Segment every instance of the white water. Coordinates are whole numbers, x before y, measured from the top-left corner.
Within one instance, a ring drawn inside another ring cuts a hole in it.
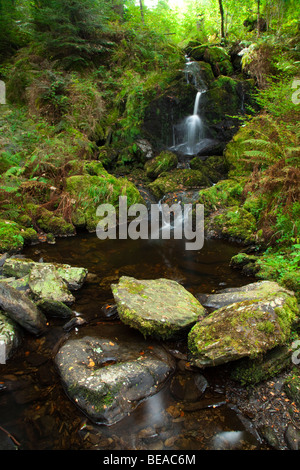
[[[206,88],[202,79],[201,79],[199,66],[196,62],[192,62],[187,58],[185,73],[187,83],[190,83],[190,77],[192,77],[193,83],[197,90],[194,105],[193,114],[187,117],[184,121],[182,127],[182,140],[180,143],[176,142],[175,135],[175,131],[173,128],[173,149],[178,151],[186,155],[196,155],[201,147],[201,142],[204,138],[204,128],[202,120],[198,113],[202,95],[206,92]],[[180,126],[176,127],[180,129]]]
[[[186,155],[193,155],[196,151],[196,145],[200,140],[203,136],[203,127],[202,122],[198,114],[199,103],[201,98],[202,92],[198,91],[195,99],[193,115],[188,117],[185,122],[186,130]]]

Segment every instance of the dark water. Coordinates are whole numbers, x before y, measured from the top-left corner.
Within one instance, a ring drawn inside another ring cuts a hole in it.
[[[178,281],[194,294],[210,293],[221,288],[239,286],[249,283],[251,279],[242,277],[240,273],[229,268],[230,259],[240,248],[221,241],[206,240],[203,249],[198,252],[184,250],[184,241],[141,241],[123,240],[99,241],[95,234],[82,234],[71,238],[59,239],[54,245],[42,244],[27,248],[24,254],[35,260],[64,263],[88,268],[89,273],[87,281],[83,288],[76,293],[76,302],[73,308],[88,323],[68,333],[63,328],[65,320],[49,319],[50,325],[47,334],[39,339],[25,334],[23,344],[14,357],[4,365],[0,365],[0,431],[0,449],[13,446],[13,441],[8,432],[13,436],[19,449],[50,450],[62,449],[81,450],[95,449],[110,450],[194,450],[221,449],[255,450],[264,448],[255,433],[225,399],[227,373],[225,369],[206,370],[202,372],[209,386],[201,400],[187,400],[176,392],[176,383],[184,384],[185,390],[189,395],[189,380],[192,373],[184,368],[185,361],[178,360],[177,372],[161,391],[138,406],[132,414],[113,426],[99,426],[89,421],[63,391],[53,360],[58,347],[66,338],[89,334],[110,337],[113,341],[123,336],[141,339],[140,334],[124,325],[117,319],[109,318],[105,313],[105,306],[113,302],[110,285],[118,280],[121,275],[127,275],[142,279],[165,277]],[[171,350],[179,351],[179,356],[186,353],[185,340],[175,344],[165,345]]]

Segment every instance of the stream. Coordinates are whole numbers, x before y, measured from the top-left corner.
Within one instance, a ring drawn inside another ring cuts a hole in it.
[[[219,449],[254,450],[266,449],[264,445],[233,406],[226,402],[226,368],[217,368],[201,371],[208,384],[203,397],[193,399],[193,388],[189,385],[190,373],[184,365],[185,341],[171,342],[165,345],[175,356],[178,364],[176,372],[160,392],[140,404],[128,417],[111,426],[98,425],[90,421],[64,393],[53,360],[58,349],[68,337],[91,335],[116,339],[125,336],[133,341],[141,339],[141,334],[123,324],[110,313],[113,300],[110,285],[124,275],[145,279],[165,277],[178,281],[193,294],[209,293],[227,287],[238,287],[253,281],[228,267],[231,257],[239,251],[240,247],[220,240],[206,240],[203,249],[197,252],[184,250],[184,242],[180,240],[99,240],[96,235],[85,233],[72,237],[58,239],[54,245],[43,243],[25,248],[23,255],[36,261],[67,263],[73,266],[86,267],[89,272],[86,283],[76,294],[76,301],[72,308],[86,323],[70,331],[63,328],[67,320],[49,319],[49,329],[45,335],[38,338],[25,334],[22,345],[11,359],[4,365],[0,365],[0,449],[17,448],[26,450],[178,450],[182,451]]]

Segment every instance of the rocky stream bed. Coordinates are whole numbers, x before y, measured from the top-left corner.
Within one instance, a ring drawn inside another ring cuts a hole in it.
[[[242,450],[299,449],[299,393],[296,383],[299,372],[298,365],[292,363],[292,348],[288,341],[291,330],[297,326],[298,307],[293,293],[275,283],[254,281],[228,269],[228,258],[236,251],[235,247],[218,242],[199,262],[202,269],[206,266],[208,283],[199,282],[199,275],[191,272],[197,265],[197,258],[174,260],[176,251],[158,250],[165,255],[165,262],[155,263],[156,249],[148,247],[150,263],[145,259],[140,267],[146,275],[142,280],[137,269],[139,250],[136,245],[136,264],[126,264],[126,257],[131,255],[132,243],[123,247],[121,266],[113,265],[120,256],[113,245],[95,251],[96,236],[61,240],[51,246],[31,247],[24,256],[2,256],[2,278],[0,282],[1,322],[1,337],[7,340],[5,364],[0,365],[1,448],[32,449],[177,450],[236,449]],[[218,283],[212,274],[217,265],[219,270]],[[85,259],[84,268],[78,265],[79,258]],[[63,254],[65,262],[61,263],[59,253]],[[185,314],[177,316],[177,310]]]

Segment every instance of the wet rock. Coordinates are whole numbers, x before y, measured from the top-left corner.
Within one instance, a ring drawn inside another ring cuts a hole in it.
[[[199,367],[214,366],[246,357],[253,358],[283,344],[289,339],[292,329],[299,320],[299,309],[296,298],[288,291],[271,292],[267,290],[254,299],[230,304],[214,311],[196,324],[189,333],[188,343],[192,364]]]
[[[46,316],[63,318],[69,318],[72,316],[73,312],[69,307],[62,302],[49,299],[42,299],[38,301],[37,300],[36,304],[38,307]]]
[[[55,363],[60,374],[63,385],[68,395],[93,422],[110,425],[119,421],[133,411],[140,402],[158,392],[175,368],[175,362],[161,346],[142,341],[133,343],[129,340],[122,340],[117,343],[105,338],[86,337],[79,339],[73,339],[66,342],[58,352],[55,358]]]
[[[16,349],[21,343],[21,336],[20,332],[16,323],[0,311],[0,364],[5,362],[12,356]]]
[[[73,318],[63,326],[63,329],[66,331],[70,331],[74,328],[81,326],[87,323],[83,318],[79,317],[75,317]]]
[[[33,260],[25,258],[20,258],[12,257],[8,259],[4,262],[3,269],[3,274],[8,277],[13,276],[11,277],[21,278],[29,274],[31,270],[36,263]]]
[[[286,430],[285,435],[285,440],[290,450],[300,450],[300,429],[293,425],[294,424],[289,424]]]
[[[230,288],[224,289],[217,294],[213,294],[197,296],[201,302],[204,307],[214,308],[217,309],[234,303],[243,301],[250,300],[258,299],[267,295],[268,294],[277,294],[284,293],[288,294],[293,295],[293,292],[289,291],[278,284],[278,283],[270,281],[262,281],[256,282],[240,287],[236,288]]]
[[[279,441],[277,436],[275,432],[270,426],[264,425],[259,428],[259,431],[263,437],[270,446],[275,449],[280,449]]]
[[[241,382],[243,385],[256,384],[264,380],[274,377],[291,365],[291,350],[288,346],[284,345],[283,346],[279,346],[251,360],[247,358],[241,359],[231,373],[231,377],[235,380]]]
[[[204,393],[208,385],[208,384],[204,376],[198,373],[193,374],[178,374],[174,377],[173,377],[170,385],[170,389],[171,393],[175,399],[179,400],[190,401],[194,401],[199,400]]]
[[[18,290],[23,291],[23,292],[28,294],[30,293],[29,284],[29,275],[25,275],[24,277],[16,279],[15,277],[1,279],[0,282],[5,282]]]
[[[0,286],[0,306],[10,318],[20,325],[30,333],[38,335],[46,331],[46,317],[41,313],[33,302],[21,292],[5,283],[1,281]]]
[[[195,297],[182,286],[175,281],[167,279],[145,280],[138,280],[131,277],[124,276],[120,278],[118,285],[113,283],[112,288],[113,295],[118,308],[119,316],[122,322],[130,326],[139,330],[144,336],[151,335],[156,337],[165,339],[177,336],[183,334],[192,327],[198,319],[204,313],[204,309]]]
[[[27,258],[13,257],[6,260],[3,266],[3,274],[6,276],[12,276],[17,278],[21,278],[30,274],[34,268],[36,272],[40,270],[43,275],[44,269],[55,270],[57,274],[67,285],[70,290],[77,290],[81,288],[86,279],[88,272],[86,268],[74,267],[67,264],[47,263],[36,262]]]
[[[29,286],[32,292],[37,299],[45,299],[56,302],[61,302],[67,304],[72,304],[75,300],[63,279],[59,275],[55,267],[49,264],[45,265],[35,266],[31,269],[29,277]]]

